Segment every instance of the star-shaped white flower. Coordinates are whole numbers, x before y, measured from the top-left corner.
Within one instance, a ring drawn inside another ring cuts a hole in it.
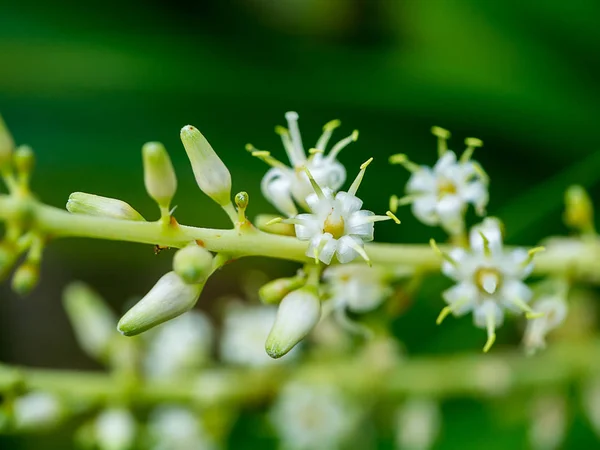
[[[427,166],[419,166],[409,161],[404,154],[393,155],[390,159],[391,163],[404,165],[412,174],[406,186],[406,196],[400,199],[394,196],[390,199],[392,212],[398,205],[411,203],[413,214],[422,222],[431,226],[441,225],[449,234],[454,235],[461,234],[464,230],[464,215],[469,204],[473,204],[478,215],[483,215],[489,199],[487,177],[477,162],[470,160],[474,149],[482,145],[480,140],[473,138],[466,139],[467,148],[459,160],[454,152],[446,149],[446,139],[451,135],[446,131],[435,126],[432,131],[438,136],[439,144],[438,150],[439,158],[435,165],[431,168]]]
[[[508,250],[503,248],[501,231],[499,220],[487,217],[482,223],[472,228],[470,235],[470,249],[454,248],[449,254],[441,253],[432,239],[432,245],[444,258],[441,271],[456,282],[454,286],[443,292],[442,296],[448,304],[442,311],[438,319],[439,324],[450,312],[458,317],[473,311],[474,322],[477,327],[486,328],[488,333],[488,341],[483,349],[487,352],[495,340],[495,328],[502,325],[506,310],[516,313],[525,313],[528,318],[540,317],[527,304],[533,295],[530,289],[523,281],[533,270],[533,256],[541,247],[529,250],[522,249]]]
[[[335,254],[340,263],[347,263],[353,260],[359,255],[369,263],[369,258],[364,249],[364,242],[373,241],[374,222],[392,219],[398,223],[398,219],[390,212],[383,216],[374,215],[371,211],[361,210],[363,202],[355,195],[359,187],[367,167],[373,158],[361,165],[361,170],[348,191],[335,193],[330,188],[322,188],[313,177],[309,169],[305,170],[313,189],[313,193],[306,198],[310,213],[299,214],[282,222],[294,224],[297,239],[310,241],[305,255],[329,265]]]
[[[297,204],[304,209],[308,209],[307,198],[314,191],[304,170],[306,166],[320,186],[336,191],[342,186],[346,179],[346,171],[343,165],[336,159],[340,151],[358,138],[358,131],[354,130],[351,135],[343,139],[333,146],[329,153],[325,155],[327,145],[335,128],[340,127],[340,121],[336,120],[328,122],[323,128],[323,132],[315,146],[306,153],[302,141],[298,125],[298,114],[294,112],[286,112],[286,117],[288,124],[288,129],[281,127],[276,127],[276,132],[280,135],[290,163],[290,167],[272,157],[270,152],[257,150],[250,144],[245,147],[255,156],[260,158],[272,167],[266,174],[261,183],[261,190],[266,199],[284,214],[290,217],[298,213]]]

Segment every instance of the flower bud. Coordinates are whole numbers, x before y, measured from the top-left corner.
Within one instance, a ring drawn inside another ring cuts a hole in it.
[[[142,149],[144,172],[144,180],[146,189],[151,198],[153,198],[161,208],[168,209],[177,188],[177,181],[174,169],[168,154],[165,148],[161,143],[155,142],[149,142],[144,145]]]
[[[113,313],[101,297],[84,283],[77,282],[69,285],[65,290],[63,296],[63,304],[79,344],[84,351],[93,358],[102,359],[107,355],[112,338],[119,335],[115,333],[114,327],[117,320]]]
[[[307,288],[303,288],[292,292],[285,296],[281,302],[278,309],[274,324],[266,341],[265,348],[268,354],[273,358],[279,358],[285,355],[313,329],[319,321],[321,314],[321,303],[314,290]]]
[[[585,232],[593,231],[594,227],[594,214],[592,202],[588,194],[582,186],[574,185],[568,188],[565,194],[565,202],[564,221],[566,225],[575,229]]]
[[[269,233],[290,236],[295,236],[295,228],[293,224],[290,224],[274,221],[278,216],[269,214],[261,214],[255,217],[254,222],[257,228],[261,230]]]
[[[204,136],[194,126],[188,125],[181,129],[180,136],[191,164],[197,183],[202,191],[221,206],[225,206],[231,203],[231,177],[228,169],[218,156]]]
[[[259,290],[259,297],[262,303],[269,304],[279,304],[285,296],[291,292],[303,286],[306,281],[303,277],[295,276],[296,277],[281,278],[274,280],[262,286]]]
[[[118,324],[118,331],[127,336],[134,336],[188,311],[195,305],[204,285],[203,283],[191,285],[186,283],[174,272],[169,272],[163,276],[147,294],[122,317]]]
[[[35,162],[35,156],[33,151],[30,146],[22,145],[17,148],[14,154],[13,159],[15,167],[18,173],[25,174],[30,174],[33,169]]]
[[[66,208],[69,212],[90,215],[125,220],[142,221],[146,220],[136,210],[127,203],[121,200],[80,192],[74,192],[69,197]]]
[[[26,262],[19,266],[12,277],[12,288],[18,295],[25,295],[32,291],[39,282],[39,265],[31,262]]]
[[[187,284],[196,284],[204,282],[212,272],[213,258],[212,254],[207,250],[194,243],[181,249],[176,252],[173,261],[173,269]]]
[[[12,152],[13,152],[15,146],[14,141],[1,116],[0,117],[0,169],[2,169],[6,166],[11,163]]]

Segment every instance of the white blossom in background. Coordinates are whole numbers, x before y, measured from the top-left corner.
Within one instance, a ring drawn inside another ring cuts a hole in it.
[[[134,416],[127,409],[114,407],[103,411],[96,417],[94,423],[95,439],[99,450],[127,450],[132,448],[136,440],[137,426]]]
[[[294,349],[281,359],[275,360],[268,356],[265,350],[265,342],[275,321],[278,307],[266,306],[251,306],[239,304],[233,304],[228,307],[225,313],[220,343],[220,354],[223,361],[230,364],[254,367],[258,367],[293,359],[298,352]]]
[[[14,401],[13,408],[13,416],[16,429],[27,430],[45,428],[49,428],[59,423],[63,415],[63,409],[60,400],[53,394],[46,392],[39,391],[37,392],[31,392],[19,397]]]
[[[208,317],[201,312],[193,310],[185,314],[163,324],[148,333],[149,342],[144,361],[145,371],[149,378],[156,379],[170,379],[174,377],[192,374],[209,361],[214,337],[213,327]]]
[[[344,166],[336,159],[340,151],[352,142],[357,140],[359,134],[356,130],[349,136],[336,143],[329,153],[325,155],[327,145],[335,128],[340,127],[340,122],[336,120],[327,123],[323,128],[323,133],[317,142],[314,148],[309,149],[308,155],[304,148],[298,126],[298,113],[290,111],[285,116],[288,123],[288,129],[281,127],[276,128],[277,133],[281,136],[291,167],[289,167],[272,157],[269,152],[257,150],[249,143],[247,149],[273,167],[266,174],[261,183],[262,192],[266,199],[284,214],[290,217],[296,215],[298,211],[296,204],[306,209],[307,205],[306,198],[313,192],[308,178],[304,170],[304,166],[309,170],[320,185],[335,191],[342,186],[346,178],[346,172]]]
[[[273,425],[280,439],[282,448],[288,450],[331,450],[347,448],[344,443],[356,428],[359,417],[357,410],[339,390],[330,385],[311,385],[294,382],[284,386],[278,396],[272,408],[270,416]]]
[[[415,398],[407,400],[398,411],[396,419],[396,447],[400,450],[408,449],[413,450],[427,450],[432,448],[440,432],[442,417],[438,404],[432,400]]]
[[[533,295],[530,289],[523,281],[533,270],[533,256],[538,249],[527,250],[519,249],[508,251],[503,248],[500,222],[493,218],[486,218],[482,223],[472,228],[470,234],[470,249],[455,248],[448,254],[442,253],[443,258],[442,271],[445,275],[454,280],[456,284],[442,293],[443,298],[449,304],[442,311],[438,319],[438,324],[450,313],[459,317],[472,311],[475,325],[487,329],[488,339],[483,351],[488,351],[495,339],[495,329],[503,324],[505,310],[519,314],[525,312],[529,318],[538,317],[527,304]]]
[[[582,398],[583,408],[590,424],[593,430],[598,437],[600,437],[600,378],[596,378],[589,382],[582,391]]]
[[[394,220],[399,223],[398,219],[392,214],[382,216],[374,215],[372,211],[361,210],[363,202],[356,195],[367,167],[372,162],[372,158],[362,165],[358,175],[347,192],[334,193],[331,189],[323,188],[308,174],[313,187],[313,193],[306,198],[310,211],[285,220],[284,222],[294,224],[297,238],[310,242],[305,255],[329,265],[334,255],[341,264],[350,262],[360,255],[365,261],[369,262],[369,258],[364,249],[364,243],[374,240],[374,221]]]
[[[150,447],[151,450],[214,450],[218,448],[211,436],[206,431],[202,423],[192,410],[176,405],[162,405],[151,412],[148,424],[148,429],[152,443]]]
[[[447,149],[446,139],[450,136],[449,132],[435,126],[432,131],[438,138],[438,147],[439,159],[433,167],[421,166],[411,163],[404,154],[395,155],[390,158],[390,162],[404,165],[412,174],[406,186],[406,196],[399,200],[392,196],[392,212],[400,204],[407,204],[412,203],[413,214],[422,222],[427,225],[434,226],[440,225],[451,235],[461,234],[465,229],[464,216],[468,205],[472,204],[479,215],[483,215],[489,199],[488,186],[488,179],[478,163],[470,159],[474,149],[483,145],[480,140],[471,137],[466,140],[467,148],[459,160],[455,153]]]
[[[532,305],[532,310],[537,313],[543,314],[542,316],[534,320],[529,321],[526,328],[523,340],[523,344],[527,353],[532,354],[546,347],[546,335],[551,331],[561,325],[567,316],[568,308],[567,304],[563,296],[556,295],[543,297],[536,301]]]
[[[531,410],[531,422],[528,434],[530,445],[533,450],[553,450],[561,448],[566,435],[567,427],[567,409],[565,397],[557,394],[549,394],[534,399]]]

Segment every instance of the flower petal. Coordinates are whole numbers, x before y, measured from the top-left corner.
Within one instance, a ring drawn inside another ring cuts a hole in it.
[[[464,226],[464,221],[463,217],[464,209],[464,204],[460,197],[456,195],[444,195],[435,207],[441,224],[450,234],[456,234],[461,232]]]
[[[352,214],[346,222],[346,233],[350,235],[356,236],[366,243],[374,239],[374,223],[367,219],[375,214],[372,211],[362,210]]]
[[[432,171],[429,167],[422,167],[421,169],[413,173],[409,179],[407,184],[406,189],[407,194],[428,193],[433,193],[436,191],[437,187],[436,179]]]
[[[291,180],[294,175],[291,170],[289,171],[279,168],[272,168],[267,171],[261,182],[261,190],[264,197],[280,211],[290,217],[297,214],[297,209],[292,199],[290,190],[291,188]]]
[[[472,283],[465,282],[459,283],[446,290],[441,294],[447,304],[454,307],[452,311],[455,316],[460,316],[465,314],[474,309],[476,306],[479,294],[477,287]]]
[[[433,226],[438,224],[439,219],[436,213],[436,209],[437,201],[434,195],[419,196],[412,204],[412,211],[415,216],[419,220],[425,224]]]
[[[351,236],[346,235],[340,238],[337,242],[337,250],[336,252],[338,261],[341,263],[346,263],[350,262],[356,258],[358,254],[352,247],[355,242],[362,246],[363,245],[361,239],[356,239]]]

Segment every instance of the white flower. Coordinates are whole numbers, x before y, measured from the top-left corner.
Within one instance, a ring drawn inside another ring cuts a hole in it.
[[[343,444],[357,425],[358,414],[353,405],[335,388],[329,385],[309,385],[296,383],[287,384],[281,391],[271,411],[271,420],[282,442],[282,448],[289,450],[311,450],[315,449],[328,450],[344,448]]]
[[[440,137],[439,159],[433,167],[419,166],[409,161],[405,155],[395,155],[390,158],[390,162],[402,164],[413,173],[406,186],[407,196],[399,200],[392,198],[392,212],[398,204],[412,203],[413,214],[422,222],[431,226],[441,225],[448,233],[454,235],[462,233],[465,227],[464,217],[468,204],[472,204],[479,215],[483,215],[489,199],[487,177],[478,163],[470,159],[474,148],[483,145],[478,139],[470,138],[466,140],[467,149],[458,161],[455,152],[446,149],[445,138],[450,136],[447,131],[434,127],[434,133]]]
[[[63,408],[59,399],[51,393],[38,391],[29,393],[18,398],[14,401],[13,410],[15,426],[19,429],[27,430],[31,430],[50,427],[56,425],[60,420],[63,414]]]
[[[189,375],[203,366],[210,358],[214,331],[211,323],[206,315],[198,311],[192,310],[186,314],[176,318],[151,331],[149,346],[145,356],[144,364],[148,377],[155,379],[170,379],[174,377]]]
[[[212,450],[216,448],[215,444],[193,412],[183,407],[172,405],[164,405],[157,408],[151,412],[148,425],[153,444],[150,448],[153,450]]]
[[[271,359],[265,351],[265,343],[277,315],[277,307],[267,306],[251,306],[236,304],[228,307],[225,314],[220,344],[220,354],[223,361],[230,364],[255,367],[269,365],[281,360],[287,361],[293,358],[297,351],[293,350],[280,360]]]
[[[396,441],[397,448],[401,449],[422,450],[426,450],[431,448],[439,435],[442,419],[438,404],[432,400],[420,399],[409,399],[399,410],[397,414]]]
[[[531,423],[528,436],[532,450],[555,450],[561,448],[566,436],[567,426],[567,406],[565,396],[553,393],[540,396],[534,399],[531,410]]]
[[[137,425],[134,417],[127,409],[119,408],[111,408],[103,411],[97,416],[94,425],[99,450],[126,450],[131,448],[135,441]]]
[[[359,134],[356,130],[349,136],[336,143],[326,156],[325,151],[333,130],[339,126],[340,122],[336,120],[328,123],[324,126],[322,134],[314,148],[310,149],[307,155],[304,149],[298,126],[298,114],[294,112],[287,112],[285,116],[288,123],[289,130],[279,126],[275,129],[281,136],[291,167],[289,167],[273,158],[269,152],[256,150],[250,143],[246,147],[255,156],[259,157],[273,167],[266,174],[261,183],[262,192],[266,199],[284,214],[291,217],[298,213],[296,203],[306,210],[307,206],[306,198],[313,192],[308,178],[303,169],[308,168],[320,185],[335,191],[341,187],[346,178],[346,172],[344,166],[336,160],[340,151],[352,142],[357,140]]]
[[[487,328],[488,338],[484,351],[488,351],[495,339],[495,328],[503,323],[505,309],[517,313],[527,312],[529,318],[537,316],[527,304],[531,300],[532,292],[522,280],[530,274],[533,268],[532,257],[539,248],[528,251],[520,248],[508,252],[503,248],[500,224],[497,219],[487,218],[480,224],[472,228],[470,235],[470,249],[455,248],[448,254],[443,254],[445,259],[442,265],[442,273],[456,281],[456,285],[443,292],[443,298],[448,304],[437,319],[439,324],[450,312],[458,317],[473,311],[474,322],[477,327]]]
[[[546,345],[545,338],[550,331],[556,328],[563,322],[567,315],[568,309],[567,304],[563,296],[557,295],[551,296],[543,297],[535,302],[532,306],[534,312],[543,314],[543,316],[528,322],[523,340],[523,343],[526,351],[531,354],[535,353],[537,350],[544,349]]]
[[[295,231],[298,239],[311,241],[305,255],[329,265],[335,254],[340,263],[347,263],[353,260],[359,255],[369,263],[369,259],[364,249],[364,242],[373,241],[374,222],[393,219],[398,223],[398,219],[389,212],[384,216],[376,216],[373,212],[361,209],[363,202],[355,195],[361,182],[367,167],[373,158],[362,164],[360,172],[347,192],[339,192],[335,194],[328,188],[322,189],[307,170],[307,173],[312,184],[314,192],[306,198],[311,213],[300,214],[283,222],[295,224]]]

